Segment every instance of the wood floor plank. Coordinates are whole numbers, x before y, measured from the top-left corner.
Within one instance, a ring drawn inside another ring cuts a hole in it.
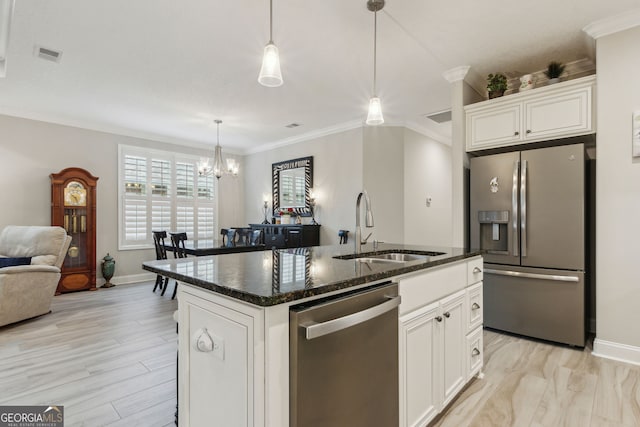
[[[468,425],[476,427],[493,426],[530,426],[536,409],[541,400],[547,385],[547,380],[534,375],[530,375],[519,372],[510,372],[503,379],[478,413]]]
[[[102,426],[120,419],[119,415],[112,405],[110,403],[88,408],[82,412],[76,411],[70,414],[69,414],[65,406],[65,426],[73,427],[96,426]]]
[[[152,283],[121,285],[114,288],[92,292],[81,292],[56,296],[53,301],[51,314],[0,328],[0,404],[23,404],[28,405],[56,403],[65,406],[65,426],[101,426],[124,419],[114,407],[115,401],[122,407],[128,399],[143,406],[148,419],[133,417],[131,405],[126,413],[128,419],[120,425],[137,425],[155,427],[161,425],[173,425],[176,400],[175,380],[177,337],[173,313],[177,308],[177,301],[151,292]]]
[[[568,368],[557,366],[534,416],[532,427],[557,426],[582,427],[590,425],[597,381],[597,375],[575,372]]]

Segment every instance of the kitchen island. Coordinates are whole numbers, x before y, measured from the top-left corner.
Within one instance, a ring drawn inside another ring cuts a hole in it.
[[[399,309],[399,374],[400,425],[425,425],[447,405],[470,379],[480,371],[482,364],[482,258],[479,251],[450,248],[380,244],[375,252],[370,244],[363,246],[363,255],[378,255],[391,252],[421,254],[428,257],[405,262],[379,261],[362,262],[348,256],[354,251],[351,246],[326,246],[145,262],[142,268],[179,280],[179,397],[181,426],[219,425],[230,426],[289,426],[289,308],[294,305],[391,281],[397,282],[402,300]]]

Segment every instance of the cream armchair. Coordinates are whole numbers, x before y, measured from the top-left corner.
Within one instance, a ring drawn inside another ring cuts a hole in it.
[[[31,264],[0,268],[0,326],[48,313],[61,275],[60,270],[71,240],[62,227],[44,226],[6,226],[0,234],[0,257],[8,258],[31,257]]]

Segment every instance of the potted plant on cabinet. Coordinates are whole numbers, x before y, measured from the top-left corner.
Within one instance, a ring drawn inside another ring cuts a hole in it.
[[[560,81],[560,77],[565,69],[565,65],[558,62],[553,61],[548,64],[547,70],[543,73],[549,78],[548,84],[552,84],[556,83]]]
[[[487,88],[489,99],[492,99],[498,97],[503,96],[508,86],[507,83],[507,79],[505,75],[500,73],[494,74],[489,74],[487,80],[488,83]]]

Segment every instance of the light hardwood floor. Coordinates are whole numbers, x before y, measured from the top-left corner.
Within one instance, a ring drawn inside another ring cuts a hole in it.
[[[474,380],[445,412],[442,418],[433,423],[433,427],[471,427],[516,426],[547,427],[566,426],[587,427],[640,426],[640,366],[633,365],[596,357],[591,354],[590,342],[584,349],[575,348],[484,330],[484,378]]]
[[[87,292],[61,295],[54,298],[51,314],[0,329],[0,404],[44,405],[55,404],[65,405],[65,426],[173,426],[176,395],[175,365],[176,347],[176,330],[172,315],[177,306],[177,301],[151,292],[152,282]],[[590,348],[578,349],[517,337],[486,330],[484,334],[485,378],[474,380],[433,425],[439,427],[484,426],[524,426],[539,427],[574,426],[585,427],[640,426],[640,367],[591,356]]]
[[[82,292],[54,296],[51,313],[34,319],[0,328],[0,405],[64,405],[65,426],[173,426],[176,401],[176,351],[177,347],[176,324],[172,317],[178,302],[170,299],[173,286],[172,280],[164,297],[152,292],[153,283],[118,286],[93,292]]]

